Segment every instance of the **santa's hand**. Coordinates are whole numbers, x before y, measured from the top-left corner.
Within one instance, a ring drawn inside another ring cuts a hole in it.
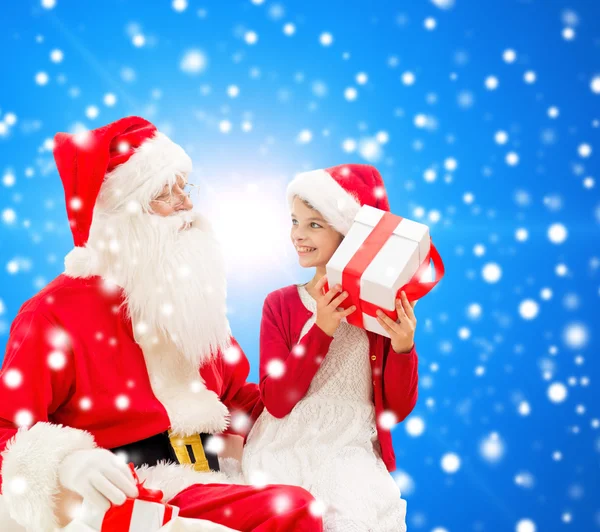
[[[138,490],[130,470],[124,462],[108,450],[97,448],[95,449],[75,451],[66,457],[61,464],[58,472],[59,480],[62,486],[82,496],[85,501],[95,506],[101,511],[107,511],[111,505],[122,505],[128,497],[134,498],[138,496]]]

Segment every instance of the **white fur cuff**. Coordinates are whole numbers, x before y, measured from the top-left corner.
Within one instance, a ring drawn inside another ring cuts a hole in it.
[[[44,422],[40,422],[27,430],[20,430],[8,443],[3,453],[2,476],[2,485],[3,501],[13,519],[28,530],[38,532],[51,532],[57,527],[55,513],[55,497],[59,493],[58,468],[65,457],[74,451],[94,448],[96,446],[92,435],[85,431]]]
[[[157,465],[152,467],[144,466],[136,470],[139,480],[144,483],[144,486],[151,489],[160,489],[163,493],[163,501],[167,502],[180,492],[189,487],[195,484],[210,484],[214,483],[223,484],[229,484],[231,483],[226,474],[219,472],[196,472],[191,465],[183,465],[165,462],[159,462]]]

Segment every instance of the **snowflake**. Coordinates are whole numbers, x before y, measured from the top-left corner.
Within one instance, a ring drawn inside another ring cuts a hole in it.
[[[272,359],[267,365],[267,374],[274,378],[280,378],[284,375],[285,371],[285,366],[284,362],[278,359]]]
[[[378,425],[383,429],[389,431],[398,423],[398,419],[394,412],[387,410],[389,411],[383,411],[378,417]]]
[[[515,532],[536,532],[536,526],[534,522],[532,520],[528,519],[521,519],[516,525]]]
[[[440,465],[443,471],[449,474],[453,474],[457,472],[460,468],[461,464],[461,459],[457,454],[453,453],[445,453],[441,459]]]
[[[50,58],[52,62],[56,63],[60,63],[63,61],[64,55],[62,51],[58,49],[53,49],[50,54]]]
[[[225,441],[223,437],[216,435],[212,435],[207,438],[206,445],[206,451],[213,454],[220,454],[224,451],[225,447]]]
[[[42,71],[37,73],[35,77],[35,81],[38,85],[43,86],[47,84],[49,80],[48,74]]]
[[[172,6],[175,11],[180,13],[186,10],[188,6],[188,4],[187,0],[173,0],[172,5]]]
[[[184,54],[180,62],[180,68],[184,73],[192,75],[197,75],[201,73],[206,69],[208,61],[207,56],[200,49],[191,49]]]
[[[117,98],[115,94],[111,93],[106,93],[104,96],[103,100],[104,104],[108,107],[110,107],[114,106],[117,102]]]
[[[566,399],[568,394],[567,389],[565,385],[559,382],[555,382],[550,385],[547,391],[547,395],[551,402],[556,403],[561,403]]]
[[[53,370],[57,371],[63,369],[65,366],[67,361],[66,356],[62,351],[57,350],[50,353],[48,357],[48,366]]]
[[[344,98],[348,101],[354,101],[356,100],[358,96],[358,92],[356,88],[352,87],[349,87],[345,89],[344,94]]]
[[[3,378],[4,382],[7,387],[13,389],[18,388],[22,384],[23,380],[23,375],[19,370],[15,369],[10,369],[5,372]]]
[[[417,437],[422,435],[425,429],[425,422],[421,417],[417,416],[412,416],[405,421],[405,427],[406,431],[409,435],[413,437]]]
[[[230,346],[225,350],[224,355],[224,359],[226,363],[231,364],[237,364],[241,360],[242,354],[241,350],[236,346]]]
[[[505,444],[496,431],[492,433],[480,442],[479,451],[483,458],[490,463],[495,463],[501,460],[505,451]]]
[[[115,400],[115,404],[118,410],[125,410],[129,408],[130,404],[130,400],[128,396],[124,395],[119,395]]]
[[[258,35],[256,32],[252,31],[247,31],[244,35],[244,39],[247,44],[252,45],[256,44],[258,41]]]
[[[332,34],[327,32],[324,32],[320,35],[319,40],[321,44],[321,45],[326,47],[331,45],[332,44],[334,39],[333,38]]]

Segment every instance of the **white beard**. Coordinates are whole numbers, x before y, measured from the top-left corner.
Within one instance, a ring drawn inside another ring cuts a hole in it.
[[[166,340],[172,342],[185,359],[198,368],[229,345],[231,334],[226,314],[226,282],[224,265],[220,248],[206,219],[197,213],[187,212],[166,217],[142,213],[114,215],[96,212],[87,245],[97,251],[97,266],[103,278],[123,288],[136,339],[142,345],[155,345]]]

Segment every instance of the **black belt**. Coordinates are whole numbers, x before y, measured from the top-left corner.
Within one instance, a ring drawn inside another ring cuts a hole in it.
[[[112,453],[124,453],[127,462],[132,462],[137,468],[143,465],[154,466],[161,460],[165,460],[182,464],[193,464],[195,471],[219,471],[218,457],[216,453],[212,453],[206,450],[206,442],[212,435],[203,433],[185,437],[178,437],[164,432],[142,440],[111,449]]]

